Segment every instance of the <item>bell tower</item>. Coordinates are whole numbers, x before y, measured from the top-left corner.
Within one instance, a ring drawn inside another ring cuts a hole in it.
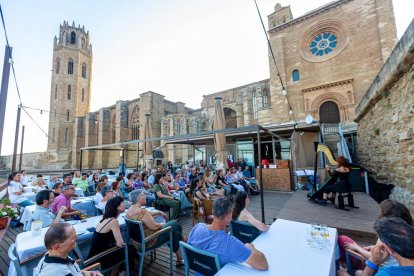
[[[71,26],[67,21],[64,21],[59,30],[59,35],[54,37],[53,56],[50,101],[49,127],[48,132],[49,137],[48,144],[48,158],[50,162],[57,162],[56,166],[60,167],[71,163],[71,153],[73,141],[74,126],[75,118],[84,116],[89,112],[90,106],[92,66],[92,47],[90,40],[89,31],[85,31],[84,26],[78,25],[76,28],[74,21]]]

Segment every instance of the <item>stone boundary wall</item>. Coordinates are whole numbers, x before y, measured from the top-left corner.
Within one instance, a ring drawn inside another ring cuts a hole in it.
[[[374,178],[380,183],[392,184],[396,185],[390,197],[405,204],[414,215],[414,140],[413,136],[414,122],[414,19],[402,37],[356,109],[356,121],[358,125],[358,144],[357,153],[359,163],[373,173]]]
[[[32,170],[41,169],[47,168],[48,164],[48,160],[46,154],[46,152],[35,152],[31,153],[23,153],[22,164],[22,169],[28,170]],[[12,165],[12,161],[13,155],[6,155],[4,156],[0,156],[0,169],[11,169]],[[16,167],[18,168],[19,164],[20,156],[20,154],[17,155]]]

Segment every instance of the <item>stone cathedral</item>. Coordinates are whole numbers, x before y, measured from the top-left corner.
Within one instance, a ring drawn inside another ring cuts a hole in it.
[[[282,94],[282,88],[276,67],[269,52],[270,78],[230,89],[203,96],[200,109],[189,109],[184,103],[170,101],[160,94],[151,91],[140,93],[136,99],[128,101],[119,100],[111,106],[103,107],[96,111],[90,111],[89,106],[90,99],[93,94],[90,87],[92,74],[92,47],[89,33],[85,28],[64,22],[54,40],[53,55],[53,68],[50,98],[49,139],[46,159],[58,168],[79,167],[79,149],[83,147],[113,143],[143,138],[145,113],[151,114],[153,137],[167,136],[211,130],[214,110],[214,97],[222,96],[227,128],[259,124],[277,132],[281,128],[293,130],[294,123],[286,98],[290,101],[294,116],[300,123],[309,114],[322,123],[340,123],[352,126],[356,107],[392,51],[397,41],[395,20],[391,0],[337,0],[298,17],[294,18],[290,6],[276,5],[273,13],[268,16],[268,34],[282,82],[286,88],[286,96]],[[91,168],[117,167],[120,155],[118,151],[86,151],[83,160]],[[188,145],[167,145],[162,148],[166,160],[184,162],[192,158],[193,151]],[[137,154],[131,151],[125,153],[128,166],[133,166]],[[154,147],[162,146],[159,141]]]

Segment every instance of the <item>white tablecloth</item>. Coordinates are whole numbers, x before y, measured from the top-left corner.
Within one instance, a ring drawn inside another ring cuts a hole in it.
[[[71,204],[72,208],[85,211],[88,216],[94,216],[93,199],[93,197],[85,197],[87,198],[82,198],[76,199],[71,201]],[[20,222],[24,224],[23,229],[27,231],[31,229],[26,229],[27,222],[31,220],[31,216],[34,211],[35,211],[36,207],[36,205],[26,206],[21,216],[20,221]]]
[[[261,234],[253,243],[257,249],[264,253],[267,259],[269,266],[269,270],[265,271],[259,271],[252,269],[249,265],[245,264],[232,263],[224,266],[216,275],[221,275],[225,276],[234,275],[240,276],[245,275],[283,275],[332,276],[336,275],[335,260],[335,247],[337,239],[337,232],[335,228],[329,228],[330,236],[328,246],[323,249],[308,247],[306,239],[306,230],[311,225],[303,223],[279,219],[271,225],[269,231]]]
[[[43,254],[47,251],[44,245],[44,236],[49,227],[42,229],[42,234],[38,236],[32,237],[31,231],[21,233],[17,235],[15,242],[17,254],[21,263],[24,263],[21,267],[24,275],[27,276],[31,276],[35,267],[36,267]],[[85,229],[96,227],[96,226],[102,218],[102,216],[89,217],[86,222],[82,222],[78,221],[74,226],[78,233],[85,232],[82,234],[78,235],[77,243],[79,246],[82,253],[86,256],[88,254],[93,233]],[[125,238],[125,219],[124,221],[125,212],[118,217],[121,228],[121,232]],[[14,267],[11,262],[8,272],[8,276],[15,276],[16,274]],[[165,223],[162,217],[160,215],[154,219],[160,223]],[[38,255],[39,257],[25,263],[24,262]],[[154,209],[146,208],[147,210],[151,211]]]

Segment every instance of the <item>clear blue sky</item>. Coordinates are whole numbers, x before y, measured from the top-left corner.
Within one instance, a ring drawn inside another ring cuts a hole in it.
[[[91,111],[114,104],[118,100],[128,100],[136,98],[142,93],[149,90],[165,95],[168,100],[185,102],[188,107],[199,108],[203,95],[268,78],[269,76],[267,46],[253,0],[128,0],[118,1],[96,0],[68,0],[64,1],[52,0],[2,0],[1,3],[8,33],[10,43],[12,47],[17,79],[24,105],[49,110],[49,102],[51,75],[53,37],[58,34],[59,26],[64,20],[85,26],[90,32],[93,49],[93,69]],[[324,4],[332,2],[328,0],[258,0],[258,4],[267,25],[267,15],[273,12],[275,4],[291,5],[293,16],[297,17]],[[18,101],[14,81],[11,75],[10,80],[2,154],[11,154],[13,150],[15,123]],[[24,152],[42,151],[46,150],[47,138],[22,112],[22,122],[26,127]],[[393,0],[398,34],[399,38],[413,18],[412,13],[411,1],[401,0]],[[46,132],[48,125],[48,114],[31,111],[32,115]],[[4,34],[0,29],[1,62],[3,58],[5,41]]]

